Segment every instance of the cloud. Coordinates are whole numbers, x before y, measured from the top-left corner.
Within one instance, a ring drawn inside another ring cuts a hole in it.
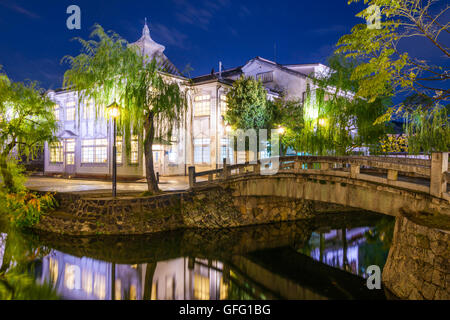
[[[159,42],[164,45],[174,46],[182,48],[186,48],[187,46],[186,42],[187,36],[174,28],[169,28],[161,24],[157,23],[151,23],[150,28],[150,32],[153,39],[157,38]]]
[[[207,29],[210,23],[214,17],[218,12],[224,8],[229,6],[230,4],[229,0],[203,0],[198,3],[194,4],[191,2],[180,0],[173,0],[176,6],[177,10],[175,14],[176,18],[182,23],[195,25],[201,27],[199,28]]]
[[[0,3],[0,4],[16,12],[27,16],[34,19],[40,19],[41,17],[35,13],[28,10],[16,4],[7,2]]]

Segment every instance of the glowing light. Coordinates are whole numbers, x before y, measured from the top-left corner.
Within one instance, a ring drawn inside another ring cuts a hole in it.
[[[325,126],[327,122],[326,119],[322,118],[318,120],[318,122],[320,126]]]
[[[287,130],[283,127],[279,127],[277,130],[280,135],[281,133],[281,135],[285,133],[286,131]]]
[[[230,125],[227,125],[225,128],[226,132],[229,133],[233,130],[232,129]]]
[[[109,106],[107,108],[107,113],[113,118],[118,118],[120,115],[120,109],[119,105],[115,102],[114,102]]]

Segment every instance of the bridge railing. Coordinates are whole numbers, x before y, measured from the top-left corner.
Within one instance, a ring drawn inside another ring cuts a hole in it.
[[[219,183],[232,179],[258,174],[264,175],[287,174],[320,175],[341,177],[379,183],[401,188],[428,193],[436,197],[450,199],[447,189],[447,184],[450,180],[448,153],[432,153],[432,160],[404,158],[368,156],[343,156],[339,157],[329,156],[295,156],[271,158],[239,164],[227,165],[224,158],[223,168],[219,169],[200,172],[196,172],[194,167],[189,167],[189,183],[191,188],[213,183]],[[199,181],[201,177],[208,177]]]

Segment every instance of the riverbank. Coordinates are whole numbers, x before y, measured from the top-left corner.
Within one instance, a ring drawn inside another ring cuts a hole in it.
[[[210,187],[193,191],[175,192],[152,196],[144,196],[135,193],[123,194],[116,198],[108,197],[101,193],[57,193],[55,196],[60,205],[57,211],[42,215],[40,222],[33,228],[38,231],[75,236],[114,235],[143,235],[166,231],[170,231],[188,228],[215,229],[229,228],[297,220],[309,218],[321,213],[338,212],[362,211],[333,204],[319,202],[300,199],[288,199],[280,197],[244,197],[234,194],[232,189],[221,187]]]

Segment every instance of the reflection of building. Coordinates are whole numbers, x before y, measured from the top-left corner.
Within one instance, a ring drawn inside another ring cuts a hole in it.
[[[345,234],[346,238],[345,245],[343,239],[343,234],[342,230],[331,230],[330,232],[320,235],[314,234],[313,237],[319,237],[319,243],[321,235],[323,237],[324,245],[323,250],[321,250],[321,245],[315,246],[311,252],[311,257],[316,260],[321,261],[326,264],[341,269],[347,269],[354,274],[363,276],[360,272],[359,253],[360,255],[360,245],[365,242],[364,233],[371,229],[366,227],[367,228],[357,228],[346,230]],[[346,256],[344,261],[344,251],[346,251]]]
[[[108,300],[112,299],[121,300],[141,300],[145,298],[155,300],[180,300],[184,299],[193,300],[227,299],[227,286],[222,277],[222,270],[223,266],[221,262],[186,258],[181,258],[155,263],[157,268],[152,268],[152,264],[124,265],[100,261],[89,258],[80,258],[55,251],[43,259],[41,282],[49,282],[55,285],[57,291],[64,299],[83,299]]]
[[[0,233],[0,269],[1,267],[3,262],[3,258],[5,249],[6,243],[7,234],[3,233]]]
[[[313,89],[310,73],[316,75],[326,71],[327,67],[320,64],[305,64],[283,65],[258,57],[249,61],[243,66],[222,71],[221,64],[218,72],[190,79],[184,78],[164,54],[165,47],[155,42],[150,36],[149,28],[145,25],[141,39],[134,43],[144,54],[157,59],[167,77],[179,83],[183,89],[188,89],[188,111],[185,121],[174,130],[174,141],[169,144],[155,145],[153,151],[156,172],[162,175],[186,175],[188,166],[194,165],[201,169],[214,169],[223,163],[223,158],[227,158],[228,163],[234,162],[236,156],[230,147],[223,117],[227,107],[226,94],[233,82],[242,75],[260,79],[266,89],[269,98],[276,97],[283,93],[289,99],[304,101],[308,85]],[[89,101],[78,101],[76,92],[68,90],[49,91],[49,96],[55,103],[54,111],[60,125],[58,136],[60,142],[45,146],[45,173],[103,177],[110,176],[113,171],[111,166],[113,138],[110,121],[106,120],[103,110],[97,115],[93,103]],[[125,154],[123,147],[124,138],[120,136],[117,139],[118,146],[117,157],[119,165],[118,175],[124,177],[143,177],[145,174],[142,141],[132,136],[130,155]]]

